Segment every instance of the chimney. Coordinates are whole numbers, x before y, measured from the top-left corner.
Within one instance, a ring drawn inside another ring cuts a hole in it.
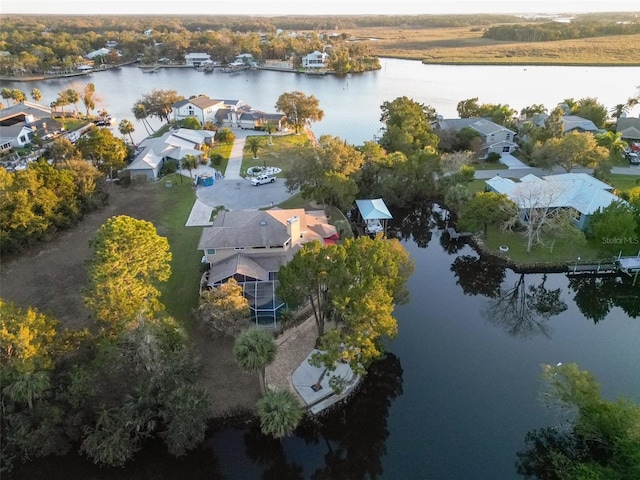
[[[298,216],[292,216],[291,218],[287,219],[286,223],[287,227],[287,232],[291,239],[291,245],[295,244],[299,241],[300,237],[300,222]]]

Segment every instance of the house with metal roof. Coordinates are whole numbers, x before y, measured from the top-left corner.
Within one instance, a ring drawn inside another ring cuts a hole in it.
[[[243,287],[243,295],[248,299],[254,320],[261,325],[275,325],[278,313],[286,306],[275,294],[277,283],[277,275],[279,268],[289,262],[304,244],[313,241],[323,242],[334,238],[337,232],[334,226],[330,225],[323,211],[306,212],[302,209],[273,209],[265,211],[259,210],[246,211],[240,210],[218,212],[211,227],[204,227],[197,248],[203,252],[203,262],[207,267],[201,286],[203,288],[214,288],[233,278]]]
[[[200,158],[203,154],[202,145],[213,143],[214,132],[202,130],[181,129],[174,131],[170,131],[157,138],[150,137],[141,142],[138,149],[138,153],[133,161],[126,169],[130,171],[131,176],[144,175],[150,181],[156,181],[159,177],[161,168],[167,160],[172,160],[179,164],[186,155],[192,155]]]
[[[186,65],[194,67],[198,67],[202,64],[206,62],[211,62],[211,56],[206,53],[188,53],[184,55]]]
[[[592,121],[576,115],[565,115],[562,117],[563,129],[563,133],[569,133],[573,131],[584,132],[597,133],[599,129]],[[541,113],[533,116],[530,121],[536,125],[541,127],[545,127],[545,121],[549,118],[549,114],[545,113]]]
[[[465,118],[447,119],[439,118],[431,124],[435,130],[453,130],[457,132],[465,128],[469,128],[479,133],[483,140],[480,157],[485,159],[491,153],[512,153],[519,147],[515,140],[516,132],[485,118]]]
[[[374,235],[386,231],[386,225],[388,220],[392,219],[392,216],[383,200],[380,198],[376,199],[362,199],[356,200],[356,205],[358,210],[359,220],[356,224],[363,223],[365,233]]]
[[[613,187],[585,173],[566,173],[540,177],[530,174],[523,177],[517,182],[507,178],[496,176],[486,181],[489,190],[507,196],[520,208],[522,221],[526,223],[529,210],[539,208],[566,209],[572,212],[575,225],[582,230],[587,230],[589,217],[594,213],[609,206],[613,201],[624,201],[612,193]]]

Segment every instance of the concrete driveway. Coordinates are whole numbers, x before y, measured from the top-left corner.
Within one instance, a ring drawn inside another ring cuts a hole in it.
[[[198,186],[197,191],[197,197],[203,203],[212,207],[223,206],[229,210],[252,210],[270,207],[279,203],[289,198],[293,194],[286,191],[284,179],[279,178],[273,183],[255,186],[251,185],[250,180],[241,178],[237,179],[233,179],[223,178],[215,181],[213,185],[208,187]]]

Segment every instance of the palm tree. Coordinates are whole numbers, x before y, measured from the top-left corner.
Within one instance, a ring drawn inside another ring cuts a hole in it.
[[[626,148],[629,145],[622,138],[622,134],[619,132],[615,132],[608,131],[596,134],[595,138],[598,145],[607,148],[609,151],[611,156],[623,156]]]
[[[292,433],[300,422],[303,414],[303,410],[299,402],[293,393],[288,390],[275,390],[269,392],[257,402],[257,407],[262,433],[280,439]]]
[[[191,181],[193,181],[192,174],[192,169],[197,169],[198,167],[198,158],[195,156],[190,154],[186,154],[181,160],[181,168],[186,169],[189,171],[189,176],[190,174]]]
[[[246,139],[246,145],[253,154],[253,159],[256,160],[258,159],[258,152],[263,145],[263,137],[259,136],[248,136]]]
[[[70,104],[71,103],[69,99],[68,92],[68,90],[63,90],[58,93],[58,97],[56,101],[57,107],[58,105],[61,109],[62,116],[63,120],[65,116],[64,111],[64,107]]]
[[[261,391],[264,395],[266,391],[265,372],[266,366],[274,361],[277,347],[271,335],[260,329],[254,327],[242,333],[236,338],[233,349],[234,356],[240,368],[247,373],[257,373],[259,378]]]
[[[629,112],[630,106],[626,104],[618,104],[611,108],[610,112],[611,116],[617,120],[625,115]]]
[[[269,141],[268,145],[271,146],[273,145],[272,137],[272,133],[277,130],[275,123],[271,120],[267,120],[264,124],[264,130],[268,133],[269,137]]]
[[[42,94],[40,90],[37,88],[33,88],[31,92],[31,96],[32,98],[35,102],[39,102],[42,98]]]
[[[150,125],[147,119],[149,115],[147,109],[145,105],[141,103],[137,103],[132,109],[132,112],[137,120],[141,121],[146,130],[148,135],[151,135],[154,131]]]
[[[124,136],[125,135],[129,135],[130,140],[133,145],[134,143],[131,133],[132,134],[135,130],[134,126],[131,121],[127,119],[124,119],[120,121],[118,128],[119,132]]]
[[[80,101],[80,95],[75,89],[71,88],[68,88],[66,92],[67,98],[69,102],[69,103],[74,105],[75,115],[79,114],[78,113],[78,104]]]

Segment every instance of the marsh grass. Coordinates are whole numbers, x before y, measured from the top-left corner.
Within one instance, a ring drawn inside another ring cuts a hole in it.
[[[366,41],[374,54],[383,57],[392,57],[421,60],[426,63],[441,64],[502,64],[525,65],[640,65],[640,57],[629,53],[637,51],[637,46],[640,42],[640,35],[624,35],[546,42],[507,42],[481,38],[486,25],[475,27],[438,28],[423,29],[381,28],[368,28],[351,30],[353,35]]]

